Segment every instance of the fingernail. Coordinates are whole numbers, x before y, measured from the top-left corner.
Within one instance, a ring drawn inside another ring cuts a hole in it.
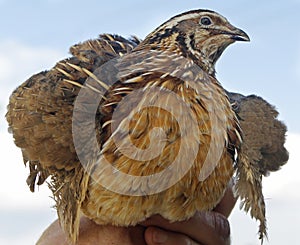
[[[153,242],[160,244],[165,243],[167,241],[168,237],[167,233],[161,230],[156,229],[153,233]]]

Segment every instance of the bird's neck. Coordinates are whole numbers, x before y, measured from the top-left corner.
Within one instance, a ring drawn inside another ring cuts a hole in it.
[[[181,49],[182,55],[193,60],[193,62],[197,65],[204,71],[210,75],[215,77],[215,60],[208,54],[207,50],[196,48],[195,45],[192,40],[193,39],[190,35],[190,37],[180,38],[180,36],[178,36],[177,40],[179,45],[177,46]]]
[[[167,40],[165,39],[159,41],[161,42],[143,43],[137,47],[137,50],[147,49],[150,50],[154,50],[160,53],[160,52],[167,55],[169,54],[169,59],[171,55],[175,57],[178,56],[185,57],[190,62],[191,60],[204,71],[215,78],[215,62],[211,59],[203,52],[198,51],[194,49],[191,46],[189,41],[183,38],[178,35],[173,35],[169,36]]]

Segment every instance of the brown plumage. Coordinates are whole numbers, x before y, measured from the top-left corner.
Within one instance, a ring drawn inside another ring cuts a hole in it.
[[[277,119],[278,113],[275,108],[262,98],[254,95],[246,96],[237,93],[227,92],[233,108],[237,115],[243,132],[243,141],[241,148],[243,164],[237,164],[237,182],[236,186],[237,192],[242,201],[241,206],[246,212],[250,211],[250,215],[261,220],[265,219],[265,205],[263,200],[262,185],[262,177],[263,175],[267,176],[271,171],[276,171],[288,161],[289,155],[285,147],[284,147],[287,129],[284,123],[283,123]],[[267,229],[262,224],[260,229]],[[239,181],[239,179],[243,180],[247,179],[247,181]],[[254,192],[250,191],[254,187]],[[257,210],[262,210],[262,212],[257,212]]]
[[[276,171],[288,161],[289,156],[287,151],[284,146],[285,142],[285,137],[287,130],[286,125],[277,119],[279,114],[274,106],[271,105],[261,97],[253,95],[245,96],[236,93],[228,92],[228,95],[233,106],[234,111],[237,113],[242,130],[244,138],[242,146],[253,163],[259,167],[259,172],[267,177],[270,171]]]
[[[188,219],[198,210],[212,210],[222,197],[228,183],[237,168],[237,192],[244,201],[246,210],[251,210],[251,215],[260,220],[260,237],[266,234],[264,202],[261,190],[261,175],[268,170],[275,170],[287,160],[287,154],[283,146],[285,129],[276,119],[276,111],[265,102],[255,101],[253,97],[237,99],[233,109],[225,92],[215,77],[215,63],[227,46],[237,40],[248,41],[248,36],[242,31],[234,27],[223,17],[213,11],[197,10],[176,16],[159,27],[142,41],[135,38],[127,40],[119,36],[101,35],[99,39],[88,41],[71,47],[72,58],[59,62],[52,70],[34,75],[14,91],[9,102],[7,118],[17,146],[21,148],[25,163],[29,162],[30,172],[27,182],[33,192],[35,184],[41,184],[51,175],[50,187],[53,192],[60,222],[73,241],[77,239],[80,211],[99,224],[134,225],[157,213],[172,221]],[[277,136],[280,141],[277,146],[271,145],[257,133],[257,139],[249,133],[253,123],[257,124],[257,116],[246,116],[252,113],[267,119],[263,127],[275,133],[269,136],[271,141]],[[145,182],[136,182],[134,178],[122,178],[121,172],[133,176],[151,176],[164,170],[168,170],[165,176],[156,180],[149,179]],[[128,149],[129,142],[142,152],[133,152],[128,156],[123,151]],[[246,132],[243,143],[239,123],[234,110],[240,116],[242,129]],[[119,171],[103,168],[105,159]],[[164,185],[168,186],[174,178],[178,180],[168,188],[158,191]],[[155,128],[161,128],[165,138],[160,138]],[[281,157],[276,163],[271,161],[278,153]],[[258,111],[247,105],[257,103]],[[180,164],[170,168],[177,158]],[[237,151],[237,161],[235,165],[234,155]]]

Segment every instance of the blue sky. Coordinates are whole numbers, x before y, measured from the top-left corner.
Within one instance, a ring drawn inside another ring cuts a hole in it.
[[[50,194],[44,187],[36,194],[31,194],[27,188],[25,182],[27,171],[23,168],[19,150],[13,145],[11,136],[6,132],[7,125],[3,117],[8,98],[13,89],[33,74],[52,67],[57,61],[68,56],[69,47],[78,42],[97,37],[99,33],[117,33],[125,36],[136,35],[142,38],[167,19],[174,15],[191,9],[206,8],[214,10],[225,16],[235,25],[246,31],[251,38],[251,43],[235,43],[224,53],[217,65],[218,79],[226,89],[243,93],[260,95],[276,106],[280,113],[280,118],[287,123],[289,130],[288,144],[291,155],[291,162],[281,171],[272,175],[266,181],[265,187],[268,198],[270,226],[270,244],[295,244],[293,230],[281,226],[282,222],[292,223],[300,220],[300,216],[292,212],[300,199],[299,190],[294,187],[300,184],[296,174],[300,170],[297,164],[300,159],[295,145],[300,143],[300,115],[298,107],[300,103],[300,15],[300,0],[261,1],[261,2],[245,0],[234,1],[166,0],[139,1],[135,0],[125,1],[105,1],[35,0],[18,1],[14,0],[0,0],[0,129],[0,150],[4,160],[0,180],[0,197],[8,201],[0,204],[0,244],[19,244],[17,238],[13,234],[23,230],[22,244],[32,244],[48,223],[55,218],[55,213],[49,207],[54,204],[47,198]],[[232,217],[233,235],[233,245],[243,245],[258,244],[256,237],[256,224],[236,209]],[[28,230],[24,225],[19,219],[28,219]],[[11,224],[6,227],[5,222]],[[287,236],[280,235],[279,231]]]

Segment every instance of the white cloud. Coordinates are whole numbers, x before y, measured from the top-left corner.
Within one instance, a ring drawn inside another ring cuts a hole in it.
[[[300,191],[299,193],[300,180],[299,176],[300,172],[300,156],[299,152],[300,138],[300,134],[292,134],[290,133],[287,138],[286,147],[290,153],[290,157],[288,163],[282,167],[280,171],[273,173],[268,177],[264,179],[264,190],[266,198],[280,198],[284,197],[290,200],[296,201],[300,201]]]
[[[42,233],[46,228],[56,217],[56,213],[54,210],[50,210],[46,206],[44,210],[33,209],[35,210],[23,210],[19,211],[11,210],[0,210],[1,221],[0,222],[0,244],[21,245],[19,244],[28,245],[36,244],[36,242]]]
[[[5,132],[0,132],[0,143],[1,165],[2,169],[0,175],[0,184],[1,188],[0,195],[1,195],[0,210],[8,209],[21,210],[32,209],[36,209],[53,206],[54,202],[49,197],[51,194],[46,185],[40,187],[35,193],[31,193],[26,183],[26,179],[30,170],[24,166],[21,154],[21,150],[15,146],[13,140],[12,136]]]
[[[0,132],[0,150],[1,160],[0,183],[0,238],[0,244],[10,244],[15,245],[22,244],[26,245],[35,244],[35,243],[43,231],[56,217],[56,213],[53,208],[54,202],[51,197],[50,199],[51,193],[46,184],[37,189],[35,193],[31,193],[26,183],[26,179],[30,170],[23,165],[23,162],[20,149],[14,145],[12,136],[5,132]]]

